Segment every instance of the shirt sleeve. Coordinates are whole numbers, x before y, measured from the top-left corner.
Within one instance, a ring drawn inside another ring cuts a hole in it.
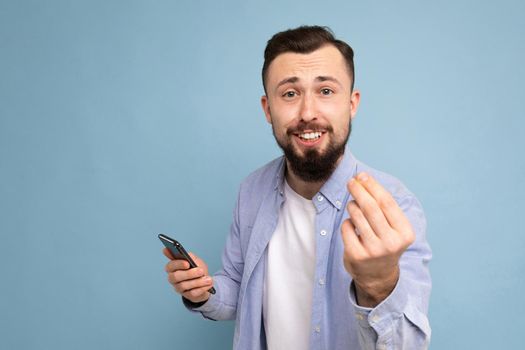
[[[398,203],[409,219],[417,237],[414,242],[400,258],[400,274],[397,284],[389,296],[374,308],[368,308],[357,305],[354,282],[352,281],[350,289],[350,298],[359,328],[359,338],[363,349],[427,349],[430,341],[431,331],[427,316],[431,285],[431,281],[428,266],[432,254],[426,238],[426,220],[420,202],[413,196],[407,196]]]
[[[240,190],[233,214],[233,221],[230,228],[230,232],[222,256],[222,269],[213,275],[213,285],[217,294],[211,294],[209,299],[204,303],[195,304],[183,297],[183,302],[187,309],[193,312],[201,313],[203,317],[213,320],[231,320],[236,318],[237,302],[244,265],[244,259],[241,250],[239,217],[240,196]]]

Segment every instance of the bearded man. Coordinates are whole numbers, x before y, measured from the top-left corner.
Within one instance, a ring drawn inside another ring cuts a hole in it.
[[[357,160],[346,147],[360,100],[360,93],[354,87],[353,51],[349,45],[335,38],[327,27],[303,26],[275,34],[269,41],[265,50],[262,75],[265,94],[261,99],[263,111],[284,154],[251,174],[241,184],[231,227],[222,258],[222,269],[211,277],[205,262],[196,255],[192,255],[198,266],[192,269],[184,260],[171,260],[166,266],[169,281],[182,298],[187,308],[213,320],[235,319],[234,349],[423,349],[428,347],[431,333],[427,315],[431,283],[428,266],[432,253],[425,237],[426,222],[423,210],[418,200],[400,181]],[[217,293],[208,293],[212,285]],[[163,254],[173,259],[166,249]]]

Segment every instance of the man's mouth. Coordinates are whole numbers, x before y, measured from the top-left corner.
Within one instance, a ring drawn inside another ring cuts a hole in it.
[[[297,135],[303,140],[310,141],[314,141],[320,138],[322,134],[322,132],[316,131],[318,132],[301,133]]]
[[[321,139],[326,132],[324,131],[305,131],[307,132],[294,133],[294,135],[298,140],[301,144],[311,146],[317,144]]]

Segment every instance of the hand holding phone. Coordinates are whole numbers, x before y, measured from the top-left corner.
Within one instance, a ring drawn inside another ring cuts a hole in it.
[[[166,270],[168,274],[168,281],[172,284],[176,291],[187,299],[195,303],[206,301],[209,297],[209,293],[215,294],[212,278],[208,274],[208,269],[204,261],[192,254],[187,252],[181,244],[172,238],[159,233],[159,238],[165,246],[164,253],[171,260],[166,266]]]

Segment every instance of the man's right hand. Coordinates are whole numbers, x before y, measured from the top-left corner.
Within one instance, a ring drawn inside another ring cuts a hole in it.
[[[165,269],[168,275],[168,281],[174,288],[176,292],[192,302],[197,303],[203,302],[208,300],[210,296],[209,290],[213,285],[212,277],[208,275],[208,268],[206,263],[198,257],[191,253],[189,254],[198,267],[190,269],[190,266],[188,262],[184,260],[175,260],[167,248],[164,248],[163,253],[170,260],[166,265]]]

